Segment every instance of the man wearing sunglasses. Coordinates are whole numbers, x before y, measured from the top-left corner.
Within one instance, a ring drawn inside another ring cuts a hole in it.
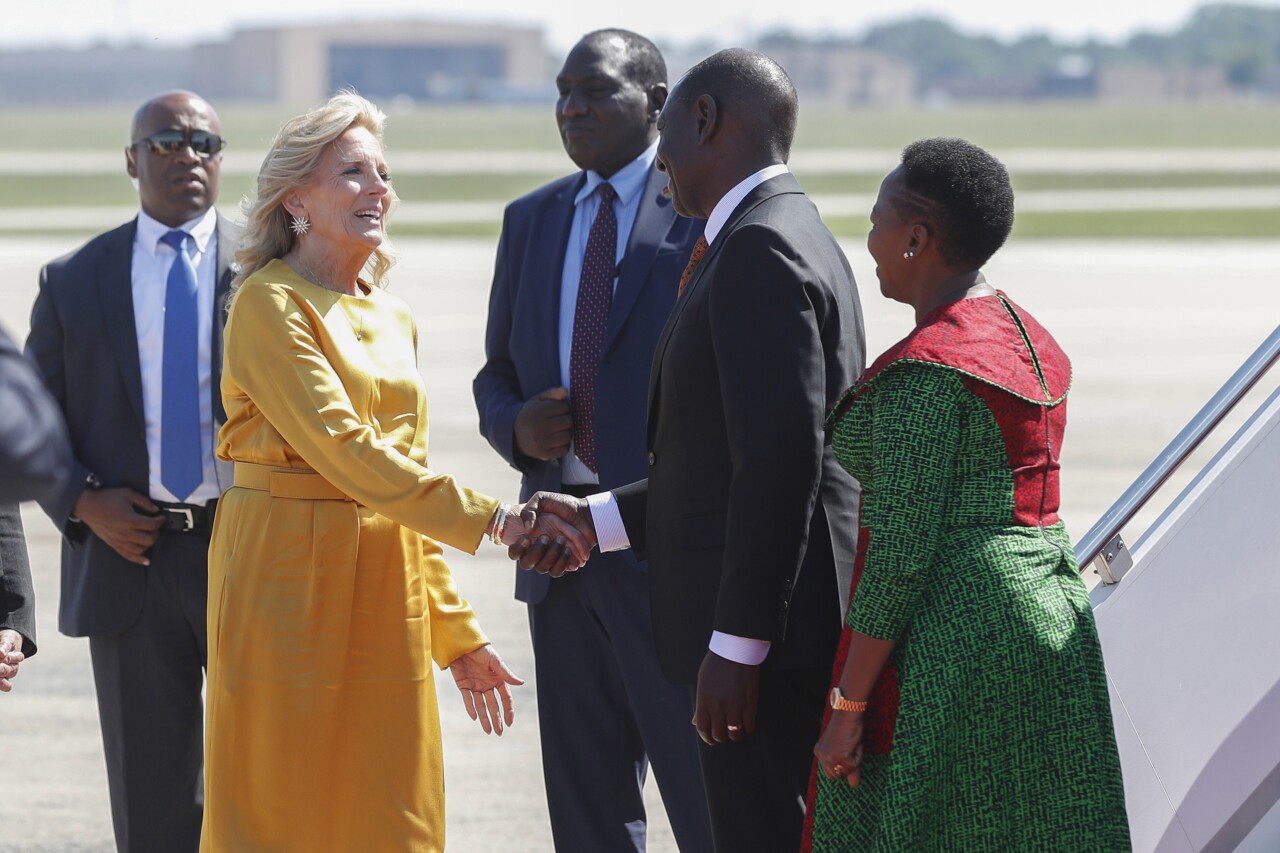
[[[120,851],[197,851],[202,817],[202,680],[206,659],[207,552],[216,499],[231,482],[230,464],[215,462],[216,434],[225,417],[219,394],[222,332],[237,229],[215,212],[223,144],[218,118],[211,106],[190,92],[166,92],[148,101],[135,113],[124,165],[138,188],[141,211],[135,219],[94,239],[42,269],[27,347],[66,417],[74,454],[73,477],[41,505],[64,534],[59,629],[69,636],[89,636],[117,846]]]

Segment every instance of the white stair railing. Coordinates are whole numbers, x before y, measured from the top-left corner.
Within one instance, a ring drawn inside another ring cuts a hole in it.
[[[1159,455],[1074,547],[1082,571],[1092,566],[1105,584],[1116,584],[1133,563],[1121,534],[1123,528],[1259,380],[1280,358],[1280,326],[1271,334]]]

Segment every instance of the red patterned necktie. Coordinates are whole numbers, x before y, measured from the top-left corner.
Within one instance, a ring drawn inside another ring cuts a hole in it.
[[[683,272],[679,281],[678,292],[678,297],[682,295],[692,276],[708,248],[708,243],[704,236],[699,236],[694,246],[689,260]]]
[[[612,299],[616,265],[617,239],[617,218],[612,204],[618,194],[610,184],[602,183],[597,189],[600,206],[589,233],[577,294],[570,361],[570,405],[572,421],[571,435],[575,455],[593,472],[598,471],[594,437],[594,416],[595,386]]]

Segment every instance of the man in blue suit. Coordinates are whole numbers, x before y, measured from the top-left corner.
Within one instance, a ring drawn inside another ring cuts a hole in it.
[[[626,30],[601,30],[585,35],[569,54],[557,78],[556,118],[567,153],[581,170],[516,200],[506,209],[491,295],[485,365],[473,383],[482,432],[496,450],[523,474],[522,496],[547,489],[585,496],[646,476],[645,413],[648,378],[655,345],[676,297],[677,283],[701,230],[701,222],[678,217],[663,192],[667,179],[655,168],[656,120],[667,96],[665,61],[651,41]],[[516,597],[528,604],[535,657],[544,772],[555,846],[559,853],[644,850],[646,825],[642,793],[647,764],[651,761],[677,842],[683,851],[709,851],[711,842],[688,691],[667,681],[658,666],[651,620],[647,566],[625,551],[593,555],[583,570],[553,583],[535,572],[517,572]]]
[[[223,143],[218,117],[209,104],[190,92],[167,92],[148,101],[136,112],[125,156],[126,171],[138,184],[141,211],[136,218],[50,263],[42,270],[27,346],[65,417],[72,447],[72,477],[40,504],[64,536],[59,628],[65,635],[89,637],[117,849],[181,853],[197,851],[202,820],[203,716],[201,693],[206,658],[207,554],[215,505],[222,490],[231,485],[230,464],[214,461],[217,431],[226,418],[219,391],[223,328],[237,229],[215,212]]]
[[[34,367],[22,354],[21,350],[11,337],[0,327],[0,503],[16,503],[20,501],[35,500],[53,493],[69,474],[71,456],[62,415]]]
[[[23,660],[35,654],[34,593],[18,501],[36,499],[53,493],[65,479],[69,471],[71,455],[62,416],[33,366],[23,357],[20,349],[4,330],[0,328],[0,692],[8,692]]]

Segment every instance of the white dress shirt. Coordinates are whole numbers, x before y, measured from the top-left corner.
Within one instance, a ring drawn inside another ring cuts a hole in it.
[[[192,260],[197,273],[198,303],[198,367],[203,481],[190,496],[174,496],[161,482],[161,441],[164,333],[164,305],[169,271],[177,256],[176,251],[160,240],[171,229],[143,212],[139,212],[131,265],[132,294],[141,373],[146,442],[149,460],[149,492],[152,500],[202,504],[220,495],[214,462],[214,430],[212,398],[212,324],[216,286],[217,216],[212,207],[205,215],[179,226],[195,239]]]
[[[559,318],[559,362],[562,385],[574,393],[570,381],[570,364],[577,299],[582,269],[590,232],[600,206],[600,197],[595,190],[607,181],[618,195],[613,203],[617,224],[616,264],[622,262],[656,155],[656,141],[639,156],[607,180],[594,171],[586,171],[586,181],[574,200],[575,210],[566,248],[561,281]],[[575,485],[597,484],[600,478],[577,457],[572,445],[560,462],[562,469],[562,483]],[[613,285],[616,291],[617,279],[615,274]]]
[[[789,171],[785,164],[774,164],[752,174],[737,184],[718,201],[707,220],[704,233],[708,246],[712,245],[734,211],[750,192],[764,182]],[[603,553],[630,548],[630,542],[615,499],[611,491],[587,497],[599,546]],[[709,650],[724,658],[741,664],[758,665],[766,659],[771,643],[767,640],[743,637],[714,630],[709,643]]]

